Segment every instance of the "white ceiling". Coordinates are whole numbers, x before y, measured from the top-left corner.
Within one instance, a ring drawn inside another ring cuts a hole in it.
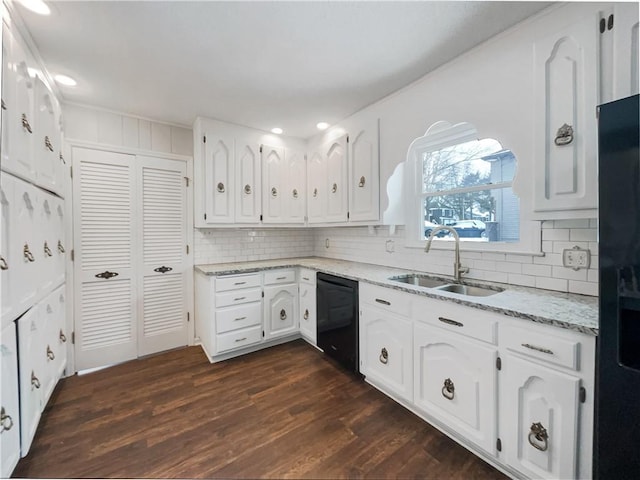
[[[190,127],[197,114],[265,130],[279,125],[289,135],[306,138],[316,134],[317,121],[336,122],[408,84],[479,43],[549,5],[541,2],[484,2],[480,1],[416,2],[294,2],[80,1],[48,2],[53,12],[47,18],[16,6],[51,74],[65,73],[79,80],[76,88],[59,87],[64,101],[96,106]]]

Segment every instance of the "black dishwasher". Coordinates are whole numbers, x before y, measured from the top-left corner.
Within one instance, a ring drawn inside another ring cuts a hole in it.
[[[333,358],[350,371],[359,373],[358,362],[358,282],[323,273],[317,273],[317,338],[318,346],[328,355]]]

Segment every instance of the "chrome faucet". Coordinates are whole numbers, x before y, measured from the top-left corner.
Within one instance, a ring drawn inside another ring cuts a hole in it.
[[[425,246],[425,253],[428,253],[430,249],[432,241],[436,233],[440,231],[449,231],[453,236],[455,240],[455,247],[454,270],[454,277],[455,281],[459,281],[462,274],[469,272],[469,268],[461,266],[460,257],[460,253],[459,244],[460,240],[457,232],[454,228],[447,226],[438,226],[432,229]]]

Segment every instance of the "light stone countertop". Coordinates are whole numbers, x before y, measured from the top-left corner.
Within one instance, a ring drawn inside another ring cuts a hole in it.
[[[486,297],[476,297],[462,296],[454,293],[390,281],[389,277],[413,273],[424,274],[424,272],[318,257],[304,257],[261,261],[199,265],[194,266],[196,271],[208,275],[238,274],[271,269],[290,267],[303,267],[359,281],[472,307],[577,331],[592,335],[598,335],[598,298],[594,297],[497,283],[463,279],[464,284],[503,288],[505,291]],[[452,277],[432,276],[453,282]]]

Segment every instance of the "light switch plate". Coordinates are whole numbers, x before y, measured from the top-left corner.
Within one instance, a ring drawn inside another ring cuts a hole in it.
[[[575,245],[572,249],[563,249],[563,266],[576,270],[584,269],[588,269],[590,265],[591,256],[589,250],[583,249]]]

